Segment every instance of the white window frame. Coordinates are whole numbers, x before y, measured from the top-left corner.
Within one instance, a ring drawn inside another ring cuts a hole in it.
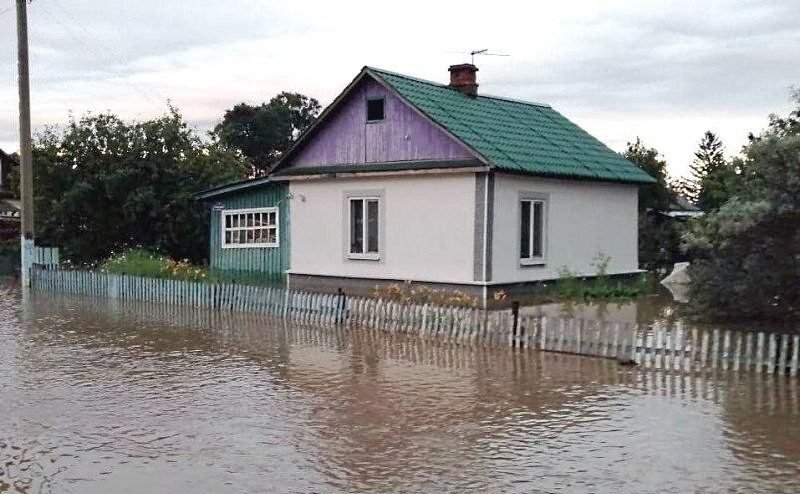
[[[540,195],[521,194],[518,203],[519,214],[517,223],[518,227],[517,246],[519,263],[523,266],[532,266],[543,265],[546,263],[547,251],[548,199]],[[534,213],[536,203],[541,204],[542,216],[541,227],[541,256],[533,256],[534,246],[534,233],[536,226],[534,223],[535,214]],[[530,202],[528,223],[529,227],[528,236],[528,257],[524,258],[521,250],[522,230],[522,222],[523,202]]]
[[[346,231],[346,255],[348,259],[361,260],[380,260],[383,244],[381,233],[382,227],[382,198],[378,195],[349,195],[346,199],[347,228]],[[355,253],[351,252],[352,225],[352,203],[355,201],[363,201],[362,214],[362,253]],[[378,252],[367,252],[368,240],[368,210],[367,203],[370,201],[376,201],[378,205],[378,230],[376,233],[378,241]]]
[[[254,248],[277,248],[280,244],[280,217],[279,208],[275,207],[262,207],[264,208],[229,209],[221,210],[220,221],[220,244],[223,249]],[[230,244],[226,243],[226,232],[231,231],[245,231],[259,229],[268,229],[273,227],[271,225],[254,227],[227,227],[226,217],[243,214],[252,214],[255,213],[275,213],[275,242],[247,243],[242,243]]]

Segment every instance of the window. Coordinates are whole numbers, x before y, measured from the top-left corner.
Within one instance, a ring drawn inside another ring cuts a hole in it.
[[[379,259],[379,197],[358,197],[349,199],[349,243],[348,257],[356,259],[370,259],[375,260]]]
[[[544,262],[545,244],[545,201],[540,199],[523,199],[520,203],[520,260],[522,264],[540,264]]]
[[[274,207],[254,209],[230,210],[222,210],[222,248],[278,247],[279,242],[278,209]]]
[[[367,121],[372,122],[384,120],[385,116],[385,102],[384,98],[372,98],[367,100]]]

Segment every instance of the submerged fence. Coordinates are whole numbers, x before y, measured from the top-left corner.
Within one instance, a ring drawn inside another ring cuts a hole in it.
[[[517,311],[493,311],[471,308],[395,302],[378,299],[351,297],[341,292],[334,294],[309,293],[281,287],[207,283],[139,277],[88,271],[35,268],[30,281],[34,290],[72,293],[114,299],[148,301],[201,308],[249,312],[290,319],[300,324],[357,326],[394,333],[408,333],[445,342],[475,346],[509,346],[608,358],[660,369],[691,370],[706,368],[737,371],[749,370],[760,373],[797,375],[800,370],[800,334],[783,334],[711,330],[663,324],[619,324],[602,321],[552,318],[533,315],[519,315]]]

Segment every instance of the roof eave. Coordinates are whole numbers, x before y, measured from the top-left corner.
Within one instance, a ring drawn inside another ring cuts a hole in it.
[[[259,178],[250,179],[226,184],[198,192],[193,197],[197,200],[207,200],[219,197],[236,193],[255,187],[271,183],[270,177],[257,177]]]
[[[647,186],[655,184],[657,181],[648,175],[646,176],[651,180],[643,179],[616,179],[594,176],[576,175],[570,174],[548,173],[499,167],[494,170],[501,173],[506,173],[514,175],[521,175],[546,179],[565,180],[589,182],[593,182],[614,183],[635,186]]]

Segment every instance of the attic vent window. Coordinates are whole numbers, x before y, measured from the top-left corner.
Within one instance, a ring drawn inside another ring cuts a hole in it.
[[[382,98],[371,98],[367,100],[367,121],[370,122],[382,121],[385,117],[385,99],[381,97]]]

